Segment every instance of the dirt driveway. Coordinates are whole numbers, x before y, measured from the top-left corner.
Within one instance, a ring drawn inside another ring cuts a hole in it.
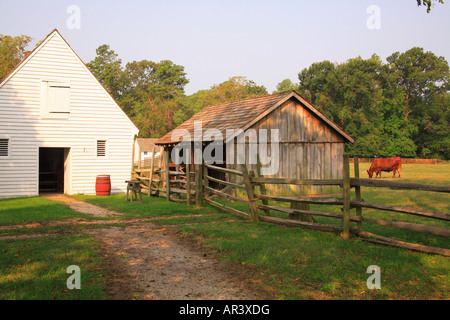
[[[190,300],[245,300],[264,299],[255,288],[255,283],[250,280],[244,279],[240,270],[230,265],[221,263],[197,244],[187,239],[183,239],[171,228],[140,220],[126,222],[130,225],[125,227],[117,226],[90,229],[83,231],[98,240],[103,256],[105,267],[111,275],[106,289],[111,299]],[[94,205],[81,202],[65,196],[47,196],[48,199],[61,202],[76,211],[104,217],[121,215],[120,213],[112,212]]]

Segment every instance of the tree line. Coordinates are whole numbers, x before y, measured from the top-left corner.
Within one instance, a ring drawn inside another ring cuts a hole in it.
[[[299,82],[295,84],[288,80],[281,81],[277,87],[277,91],[295,89],[314,106],[356,139],[355,143],[347,145],[347,152],[353,156],[366,157],[380,156],[384,157],[397,155],[405,157],[450,158],[450,132],[449,128],[450,118],[450,75],[448,62],[443,58],[421,48],[415,47],[402,53],[397,52],[388,57],[384,63],[376,54],[366,60],[359,57],[350,59],[343,63],[334,63],[327,61],[315,63],[298,73]]]
[[[450,92],[450,75],[448,62],[444,58],[416,47],[402,53],[396,52],[383,61],[376,54],[367,59],[356,57],[339,64],[326,61],[314,63],[298,73],[298,82],[294,83],[288,79],[281,81],[273,93],[295,90],[319,110],[355,138],[355,143],[346,146],[349,155],[361,157],[391,156],[437,158],[450,159]],[[129,62],[123,68],[120,58],[106,45],[98,47],[96,58],[87,64],[89,68],[141,130],[141,137],[160,137],[207,106],[269,94],[266,88],[241,76],[235,76],[206,90],[202,90],[187,96],[183,90],[189,81],[183,67],[167,60],[155,62],[145,60]]]

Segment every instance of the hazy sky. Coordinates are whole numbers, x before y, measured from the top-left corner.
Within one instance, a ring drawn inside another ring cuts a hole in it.
[[[185,67],[189,81],[185,93],[191,94],[201,89],[206,89],[233,76],[244,76],[265,87],[271,93],[279,82],[287,78],[297,83],[297,73],[315,62],[326,60],[341,62],[359,56],[367,58],[375,53],[383,59],[397,51],[403,52],[417,45],[450,61],[450,0],[443,5],[437,4],[429,15],[424,7],[417,7],[416,0],[315,0],[279,0],[201,1],[187,0],[157,1],[145,0],[111,1],[93,0],[50,1],[0,0],[0,34],[16,36],[22,34],[33,37],[33,47],[56,27],[85,63],[95,58],[95,48],[108,43],[124,62],[147,59],[156,62],[167,59]],[[67,12],[71,4],[80,10],[78,16],[75,11]]]

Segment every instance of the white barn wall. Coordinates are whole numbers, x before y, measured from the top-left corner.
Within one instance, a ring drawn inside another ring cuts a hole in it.
[[[66,192],[70,194],[95,194],[95,177],[100,174],[111,174],[112,193],[124,192],[126,188],[125,180],[130,179],[133,139],[138,130],[67,44],[56,30],[46,40],[21,66],[0,88],[0,138],[10,138],[10,156],[5,159],[0,156],[0,197],[38,195],[38,147],[47,147],[70,148],[69,166],[70,177],[65,183]],[[41,84],[43,80],[70,82],[70,119],[42,119],[41,114]],[[96,144],[98,139],[107,139],[107,157],[97,159]]]

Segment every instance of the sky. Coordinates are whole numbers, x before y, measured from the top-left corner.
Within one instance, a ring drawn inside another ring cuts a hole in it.
[[[170,60],[176,64],[184,66],[189,82],[185,89],[187,95],[223,82],[234,76],[243,76],[259,85],[264,85],[270,94],[275,90],[278,83],[285,79],[298,83],[298,73],[315,62],[326,60],[338,63],[360,56],[365,59],[377,54],[383,61],[394,52],[403,52],[417,46],[450,60],[450,0],[443,4],[437,4],[428,15],[425,7],[418,7],[416,0],[276,0],[208,0],[171,0],[167,1],[139,0],[118,1],[114,0],[58,0],[16,0],[12,1],[0,0],[0,34],[15,36],[24,34],[34,38],[29,50],[56,28],[85,63],[94,59],[98,46],[108,44],[118,55],[124,65],[131,61],[149,60],[153,61]]]

